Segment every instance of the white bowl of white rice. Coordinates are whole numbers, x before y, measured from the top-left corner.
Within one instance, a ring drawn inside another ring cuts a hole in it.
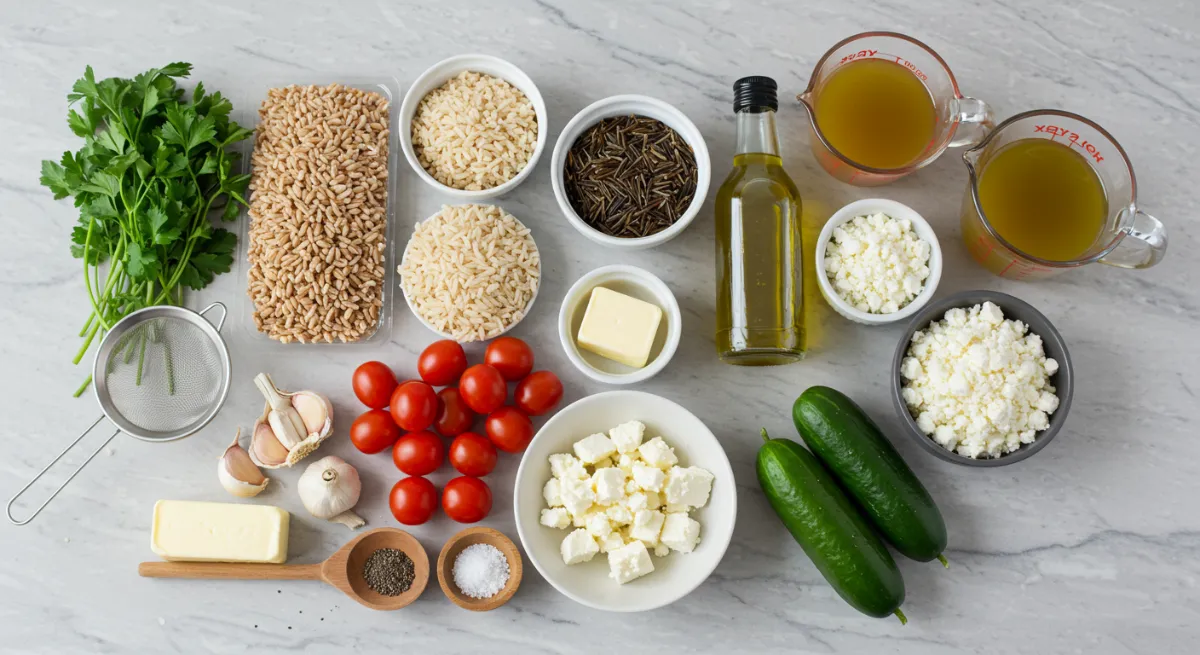
[[[411,167],[425,183],[462,201],[477,201],[501,196],[515,188],[531,174],[544,148],[548,134],[548,120],[544,100],[530,77],[512,63],[490,55],[468,54],[448,58],[430,67],[417,78],[404,96],[398,119],[401,148]]]

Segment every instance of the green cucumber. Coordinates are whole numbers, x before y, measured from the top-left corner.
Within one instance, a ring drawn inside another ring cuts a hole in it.
[[[948,565],[942,553],[947,545],[947,531],[942,515],[928,492],[889,441],[865,412],[847,396],[829,387],[815,386],[803,392],[793,405],[793,419],[800,436],[811,451],[837,478],[841,486],[863,511],[886,540],[905,556],[918,561],[938,560]]]
[[[896,565],[887,549],[820,462],[799,444],[788,439],[770,439],[763,428],[764,443],[757,456],[758,479],[772,507],[804,551],[836,592],[854,608],[869,616],[880,618],[893,614],[904,624],[907,620],[900,608],[905,596],[904,582]]]

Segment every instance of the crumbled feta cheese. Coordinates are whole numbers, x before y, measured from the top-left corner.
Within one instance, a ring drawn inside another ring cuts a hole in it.
[[[608,559],[610,567],[610,576],[621,585],[654,571],[654,567],[645,544],[640,541],[635,541],[624,546],[613,550],[608,553]]]
[[[585,527],[590,534],[599,539],[605,538],[612,532],[612,528],[605,511],[595,511],[589,514],[585,522]]]
[[[930,272],[928,267],[931,245],[918,237],[908,219],[896,219],[881,213],[854,217],[834,229],[827,245],[823,265],[826,276],[838,295],[850,305],[863,312],[881,314],[894,313],[910,303],[923,289]]]
[[[592,475],[592,483],[595,493],[594,502],[601,505],[607,505],[617,502],[625,497],[625,474],[619,468],[600,468]]]
[[[685,513],[671,513],[666,515],[660,536],[661,543],[678,552],[689,553],[693,551],[699,540],[700,524]]]
[[[561,479],[580,479],[587,478],[588,475],[582,463],[572,455],[564,453],[560,454],[554,454],[549,456],[549,462],[553,477]]]
[[[904,382],[901,394],[919,429],[945,448],[967,457],[999,457],[1033,441],[1037,432],[1049,426],[1049,416],[1058,408],[1059,400],[1048,379],[1058,370],[1058,362],[1045,356],[1042,339],[1021,322],[1004,319],[1002,310],[992,302],[968,308],[954,308],[947,311],[942,320],[933,322],[924,330],[915,332],[899,369]]]
[[[630,421],[612,428],[609,432],[609,437],[615,445],[618,452],[622,454],[627,454],[635,452],[641,443],[644,435],[645,425],[639,421]]]
[[[640,491],[628,496],[627,505],[631,511],[636,512],[640,510],[656,509],[662,505],[661,497],[658,493],[651,491]]]
[[[667,474],[663,487],[667,503],[675,505],[685,505],[698,508],[704,506],[707,502],[714,477],[710,472],[698,467],[682,468],[675,465]]]
[[[548,507],[561,507],[563,504],[561,494],[561,484],[559,479],[553,477],[546,482],[543,488],[543,497]]]
[[[638,463],[633,465],[632,470],[632,476],[642,490],[657,492],[661,490],[666,475],[661,469],[644,464]]]
[[[670,548],[664,544],[660,543],[654,547],[653,552],[655,556],[660,558],[665,557],[670,554]]]
[[[560,495],[564,506],[573,517],[583,516],[591,506],[595,499],[595,494],[590,479],[565,479],[561,481]]]
[[[627,495],[631,495],[638,492],[640,489],[635,480],[631,478],[626,483],[626,491]]]
[[[609,533],[606,537],[602,538],[599,543],[600,552],[607,553],[617,549],[623,547],[626,543],[619,532],[614,531]]]
[[[630,537],[642,541],[651,546],[655,545],[659,542],[659,538],[665,519],[665,515],[657,510],[640,510],[634,513],[634,519],[630,529]]]
[[[561,544],[560,551],[565,565],[572,565],[589,561],[599,552],[599,547],[596,541],[586,529],[576,529],[566,536]]]
[[[540,519],[541,525],[548,527],[559,529],[565,529],[571,525],[571,518],[565,508],[559,507],[542,509]]]
[[[634,464],[640,461],[640,457],[636,450],[631,453],[624,453],[619,456],[617,460],[617,467],[625,470],[628,475],[632,475],[632,468]]]
[[[592,464],[593,468],[597,469],[610,468],[615,466],[613,459],[610,457],[606,457]]]
[[[573,449],[576,456],[585,464],[593,464],[616,453],[616,448],[612,440],[603,434],[598,433],[589,436],[575,443]]]
[[[609,517],[610,523],[617,525],[626,525],[632,522],[633,518],[633,514],[628,507],[621,505],[613,505],[606,508],[606,513]]]
[[[678,461],[673,449],[660,437],[655,437],[647,442],[642,444],[638,449],[641,458],[649,465],[665,470],[676,464]]]

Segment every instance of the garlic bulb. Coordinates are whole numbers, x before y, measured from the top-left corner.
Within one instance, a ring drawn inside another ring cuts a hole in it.
[[[361,491],[361,480],[356,469],[337,456],[327,456],[308,466],[297,483],[297,489],[303,505],[315,517],[343,524],[352,529],[360,528],[366,521],[351,511],[358,501]]]
[[[240,433],[240,427],[232,443],[218,460],[218,477],[223,487],[230,493],[239,497],[251,497],[255,496],[265,489],[269,481],[254,463],[248,452],[239,445]]]
[[[263,413],[256,422],[251,440],[250,455],[256,465],[270,469],[292,466],[313,452],[332,432],[333,407],[324,395],[313,391],[300,391],[291,393],[279,390],[266,373],[260,373],[253,381],[267,400]]]

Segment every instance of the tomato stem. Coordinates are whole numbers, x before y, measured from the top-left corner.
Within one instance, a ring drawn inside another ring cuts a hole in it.
[[[907,625],[907,619],[903,612],[898,608],[892,613],[900,620],[902,625]]]
[[[767,431],[764,426],[764,428],[759,429],[761,430],[761,435],[765,443],[770,441],[770,437],[768,435]]]
[[[949,568],[949,564],[947,559],[943,554],[939,554],[937,557],[938,561],[942,563],[944,567],[948,569]]]

